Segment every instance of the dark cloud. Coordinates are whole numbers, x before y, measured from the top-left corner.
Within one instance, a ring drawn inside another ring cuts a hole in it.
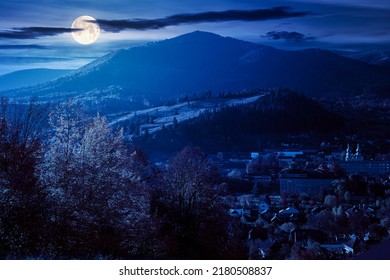
[[[47,49],[47,47],[41,45],[37,45],[31,44],[29,45],[0,45],[0,49]]]
[[[0,31],[0,39],[35,39],[40,37],[49,36],[53,36],[65,33],[69,33],[82,30],[82,29],[63,28],[53,27],[24,27],[22,28],[14,28],[8,31]]]
[[[177,14],[163,18],[153,19],[112,20],[106,20],[102,19],[96,20],[103,30],[114,32],[119,32],[125,29],[142,30],[159,29],[169,26],[173,26],[181,24],[185,24],[209,22],[240,21],[257,21],[273,19],[278,19],[296,17],[303,17],[309,14],[308,12],[292,11],[290,7],[275,7],[270,9],[244,10],[233,10],[214,12],[207,12],[192,14]],[[65,28],[57,27],[23,27],[21,28],[13,28],[10,30],[6,30],[0,31],[0,39],[34,39],[47,36],[53,36],[65,33],[69,33],[82,30],[82,29]]]
[[[266,38],[274,40],[278,40],[295,41],[297,42],[302,41],[312,40],[315,38],[311,36],[307,36],[303,34],[298,32],[278,31],[272,31],[270,32],[269,32],[265,35],[261,37]]]
[[[243,11],[245,10],[232,10],[216,12],[207,12],[192,14],[179,14],[157,19],[143,19],[121,20],[108,20],[100,19],[96,20],[102,29],[112,32],[119,32],[126,29],[141,30],[160,29],[169,26],[173,26],[183,24],[189,24],[209,22],[240,21],[257,21],[273,19],[277,19],[297,17],[303,17],[309,14],[308,12],[302,12],[292,11],[290,7],[275,7],[270,9],[262,9]]]
[[[18,56],[20,57],[12,56],[0,56],[0,64],[9,64],[22,63],[20,62],[27,63],[45,63],[55,61],[61,62],[62,61],[69,61],[73,59],[71,58],[57,57],[24,57]]]

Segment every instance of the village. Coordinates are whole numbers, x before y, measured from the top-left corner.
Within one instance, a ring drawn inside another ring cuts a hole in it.
[[[357,258],[388,237],[390,228],[390,154],[377,151],[385,151],[389,142],[377,143],[356,140],[336,143],[322,143],[318,149],[305,149],[302,145],[290,144],[282,144],[280,148],[264,149],[260,152],[242,153],[220,153],[210,156],[210,161],[218,166],[221,173],[230,180],[230,194],[224,198],[230,207],[229,216],[238,222],[246,235],[250,259],[344,259]]]

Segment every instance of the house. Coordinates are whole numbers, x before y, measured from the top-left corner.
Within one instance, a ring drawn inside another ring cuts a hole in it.
[[[259,153],[257,152],[251,152],[250,157],[252,158],[250,159],[255,159],[259,157]]]
[[[248,208],[244,208],[243,213],[244,216],[247,217],[255,217],[257,218],[259,214],[259,210],[258,209]]]
[[[259,212],[261,213],[267,210],[268,208],[269,210],[269,206],[265,201],[261,201],[260,200],[259,205],[258,209],[259,207]]]
[[[280,195],[270,195],[269,197],[270,203],[271,205],[269,206],[274,207],[279,207],[280,205],[281,199],[282,199]]]
[[[259,212],[258,208],[248,207],[247,207],[243,209],[243,218],[245,219],[241,220],[246,223],[252,223],[256,222],[256,221],[259,217]]]
[[[347,241],[348,242],[343,243],[345,247],[346,248],[344,248],[347,254],[354,254],[354,250],[357,242],[357,237],[354,237]]]
[[[326,210],[326,207],[322,205],[314,207],[311,211],[311,214],[314,215],[319,214],[321,211]]]
[[[287,222],[296,222],[299,218],[300,212],[296,209],[293,207],[288,207],[288,208],[280,210],[279,212],[274,214],[275,215],[271,218],[270,222],[274,223],[279,224]]]
[[[335,178],[329,174],[321,172],[318,170],[314,170],[312,171],[296,169],[287,168],[282,170],[279,174],[280,184],[280,193],[289,194],[296,194],[305,193],[309,195],[317,195],[323,191],[331,187],[332,183]]]
[[[327,236],[325,232],[319,230],[311,229],[292,229],[289,236],[289,241],[293,243],[298,242],[306,242],[310,240],[317,242],[321,244],[327,241]]]
[[[353,255],[354,253],[354,249],[347,245],[343,243],[339,244],[320,244],[321,247],[329,251],[342,255],[346,254],[347,255]]]
[[[270,249],[274,243],[274,241],[270,238],[264,241],[260,242],[258,250],[259,252],[259,256],[264,259],[265,258],[266,258],[268,253]]]
[[[278,156],[278,163],[280,167],[289,166],[293,161],[294,163],[294,159],[293,157],[285,156]]]
[[[271,220],[275,215],[275,213],[269,208],[264,211],[260,213],[260,217],[264,220],[268,222],[272,221]]]
[[[272,218],[271,218],[270,222],[276,224],[280,224],[284,222],[280,216],[280,214],[279,216],[276,212]]]
[[[353,238],[356,238],[356,235],[354,234],[337,234],[334,236],[336,243],[342,243],[347,241]]]
[[[370,217],[365,213],[364,209],[359,208],[359,206],[355,205],[354,206],[350,208],[345,211],[346,216],[349,217],[353,214],[361,214],[367,217]]]
[[[269,175],[257,175],[253,176],[250,176],[254,182],[265,184],[270,183],[272,181],[272,177]]]
[[[344,242],[332,244],[320,244],[321,247],[329,251],[339,254],[353,255],[355,252],[357,242],[357,238],[358,237],[354,236],[348,240]]]
[[[229,211],[229,215],[232,217],[242,217],[243,215],[243,209],[230,209]]]
[[[294,215],[299,214],[299,212],[296,208],[292,207],[288,207],[288,208],[280,210],[278,214],[283,217],[286,216],[291,217],[289,216],[296,214]]]

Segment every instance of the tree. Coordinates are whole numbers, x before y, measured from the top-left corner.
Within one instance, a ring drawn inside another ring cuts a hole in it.
[[[370,218],[363,213],[362,211],[353,211],[349,216],[348,222],[348,226],[351,232],[361,236],[366,233],[367,230],[370,224]]]
[[[216,171],[199,148],[186,147],[174,157],[170,161],[163,179],[163,186],[159,191],[158,208],[159,216],[164,218],[165,230],[169,232],[169,250],[171,255],[181,258],[216,258],[223,250],[223,246],[222,239],[226,236],[225,225],[225,217],[227,217],[225,210],[214,188],[216,183],[217,173]]]
[[[173,122],[173,128],[176,129],[177,129],[178,125],[178,121],[176,117],[174,115]]]
[[[337,197],[333,195],[327,194],[329,195],[325,196],[324,203],[330,207],[331,208],[335,206],[336,206],[337,202]]]
[[[349,191],[345,191],[344,196],[344,200],[347,202],[345,203],[350,203],[351,197],[351,193]]]
[[[74,102],[70,100],[63,104],[58,105],[49,115],[49,123],[55,134],[47,141],[46,146],[42,148],[43,159],[39,166],[38,174],[43,184],[49,187],[53,187],[65,189],[75,184],[76,183],[71,181],[77,176],[77,174],[80,170],[79,166],[76,166],[77,158],[80,154],[82,133],[82,119],[78,116],[82,115],[75,108]]]
[[[238,169],[234,169],[226,175],[228,176],[226,177],[233,179],[242,180],[244,178],[244,174]]]
[[[339,227],[338,229],[334,216],[331,211],[325,210],[322,211],[316,215],[310,217],[308,221],[308,226],[315,229],[321,230],[327,233],[332,234],[338,231]]]
[[[328,259],[328,255],[326,253],[321,247],[319,243],[311,240],[307,240],[309,241],[305,243],[301,242],[298,242],[293,245],[291,251],[291,259],[300,260],[311,260]]]
[[[0,116],[0,241],[0,258],[25,258],[29,256],[36,256],[44,253],[42,248],[45,241],[46,234],[43,229],[47,217],[45,199],[46,198],[38,183],[35,173],[37,161],[37,152],[40,146],[40,136],[44,122],[45,113],[47,107],[37,104],[35,99],[30,100],[29,104],[10,104],[8,99],[1,99]]]
[[[331,208],[335,206],[336,206],[337,202],[337,197],[333,195],[327,195],[324,200],[324,203],[330,207]]]
[[[296,226],[291,222],[287,222],[289,223],[284,223],[278,228],[282,231],[287,232],[285,233],[290,233],[292,230],[296,228]]]
[[[252,189],[252,193],[253,197],[258,197],[260,194],[260,188],[259,184],[261,184],[256,180],[254,184]],[[271,203],[267,203],[268,205]],[[268,198],[269,200],[269,195]]]
[[[247,164],[246,171],[249,174],[270,174],[275,173],[278,169],[278,163],[276,155],[277,154],[271,153],[264,156],[259,156],[255,159],[251,161]]]
[[[137,188],[141,177],[130,164],[132,158],[124,143],[122,130],[114,131],[110,128],[105,117],[99,115],[88,121],[82,121],[75,117],[73,104],[67,104],[52,114],[52,122],[54,134],[48,141],[49,145],[42,151],[44,155],[39,170],[40,179],[47,190],[52,202],[51,212],[53,221],[53,227],[60,235],[54,242],[62,255],[81,258],[94,258],[98,253],[112,256],[123,257],[127,255],[129,251],[134,252],[134,247],[138,243],[132,240],[143,236],[136,230],[148,219],[149,199],[145,190]]]
[[[373,243],[379,242],[384,238],[388,236],[388,232],[385,227],[376,223],[374,223],[369,226],[368,231],[370,234],[370,241],[371,239]]]
[[[10,104],[7,99],[1,98],[0,119],[0,172],[1,176],[0,183],[0,187],[6,188],[17,189],[23,192],[30,191],[36,184],[36,179],[34,174],[35,170],[37,152],[41,143],[39,138],[44,122],[44,117],[47,107],[36,104],[36,100],[32,98],[28,105]]]

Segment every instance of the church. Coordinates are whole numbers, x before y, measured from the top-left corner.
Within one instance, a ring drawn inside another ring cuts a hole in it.
[[[390,175],[390,161],[385,161],[365,160],[361,153],[359,143],[356,147],[355,153],[352,153],[350,145],[348,144],[345,154],[345,156],[340,163],[340,167],[343,169],[346,174],[356,174],[372,176],[383,175]]]

